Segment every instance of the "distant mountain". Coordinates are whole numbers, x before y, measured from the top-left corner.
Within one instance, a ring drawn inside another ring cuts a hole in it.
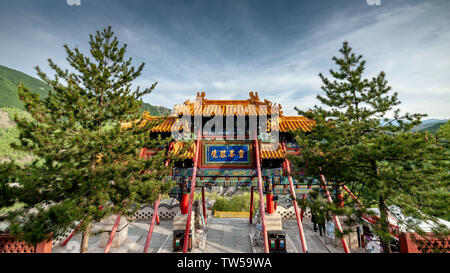
[[[171,110],[163,106],[156,106],[143,102],[141,107],[141,111],[148,111],[150,115],[155,116],[161,116],[170,115],[171,111]]]
[[[426,119],[421,121],[423,122],[412,129],[413,132],[422,131],[428,131],[434,133],[439,129],[441,125],[445,124],[449,119]],[[395,121],[393,121],[392,123],[393,125],[397,125],[399,124]],[[383,125],[387,123],[387,122],[381,121],[382,126]],[[387,121],[389,122],[390,121],[392,120]]]
[[[46,97],[48,93],[51,88],[44,82],[39,79],[35,78],[17,70],[16,70],[0,65],[0,108],[18,108],[23,110],[25,109],[23,103],[19,100],[18,93],[18,86],[20,82],[23,82],[26,87],[32,91],[39,94],[41,98]],[[141,109],[141,111],[149,111],[150,115],[161,116],[169,114],[171,110],[162,106],[154,106],[150,104],[143,102]]]
[[[430,120],[425,120],[419,125],[416,126],[411,130],[416,132],[418,131],[423,132],[421,131],[426,131],[434,133],[438,131],[440,127],[441,126],[447,122],[449,120],[428,119]]]
[[[425,119],[427,120],[423,120],[422,123],[424,125],[439,123],[444,123],[448,121],[450,119]]]

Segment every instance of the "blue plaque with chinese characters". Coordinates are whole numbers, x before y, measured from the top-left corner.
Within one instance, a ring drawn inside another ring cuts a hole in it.
[[[205,143],[203,147],[203,165],[222,165],[227,164],[234,166],[249,166],[251,163],[252,154],[251,156],[251,148],[250,143]]]

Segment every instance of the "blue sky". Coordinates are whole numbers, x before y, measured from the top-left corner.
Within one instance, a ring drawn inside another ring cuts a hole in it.
[[[319,71],[327,75],[330,68],[335,68],[331,58],[337,55],[343,41],[347,40],[356,53],[362,54],[367,62],[365,76],[371,78],[384,69],[390,85],[399,95],[402,111],[427,113],[430,118],[450,118],[450,0],[380,0],[381,5],[368,5],[376,0],[252,1],[248,0],[201,0],[197,1],[177,0],[140,1],[134,0],[50,0],[46,1],[0,0],[0,64],[16,69],[36,77],[33,66],[38,65],[51,74],[46,61],[49,57],[62,66],[66,67],[63,43],[87,53],[89,34],[111,25],[121,42],[129,44],[127,53],[138,65],[141,61],[146,63],[143,73],[135,84],[145,88],[157,80],[158,84],[153,93],[144,97],[144,101],[169,108],[188,99],[193,99],[197,91],[205,91],[208,99],[248,99],[248,91],[259,91],[259,96],[281,104],[286,115],[295,115],[294,105],[306,110],[319,102],[314,98],[321,93]]]

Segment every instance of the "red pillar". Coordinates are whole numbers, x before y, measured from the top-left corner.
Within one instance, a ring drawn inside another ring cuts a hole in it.
[[[181,186],[181,192],[182,198],[181,196],[180,206],[181,214],[186,214],[188,213],[189,201],[190,193],[188,189],[189,182],[189,178],[188,177],[184,177]]]
[[[250,208],[249,219],[249,223],[252,223],[253,211],[253,186],[251,186],[250,189]]]
[[[267,214],[272,215],[270,214],[274,214],[274,209],[273,190],[273,181],[271,177],[267,178],[266,197]]]
[[[182,200],[181,198],[180,206],[181,214],[187,214],[188,210],[189,200],[189,193],[182,193]]]
[[[266,202],[267,210],[267,214],[273,214],[274,212],[274,208],[273,193],[266,193]]]

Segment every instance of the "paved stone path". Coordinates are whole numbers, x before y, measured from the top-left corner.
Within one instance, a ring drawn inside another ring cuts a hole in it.
[[[137,220],[129,223],[128,230],[128,239],[119,247],[110,249],[110,253],[142,253],[144,248],[148,231],[150,224],[150,220]],[[156,253],[167,240],[172,231],[172,221],[168,220],[161,220],[159,225],[155,224],[148,252],[151,253]],[[53,253],[78,253],[81,240],[81,233],[76,233],[65,247],[54,247],[52,250]],[[104,249],[99,247],[99,245],[101,234],[96,234],[94,233],[99,231],[101,226],[98,222],[92,227],[93,235],[90,235],[88,253],[103,253]]]
[[[248,219],[236,218],[210,218],[209,220],[204,253],[251,253],[252,249],[249,235],[251,230],[251,226],[248,222]]]
[[[320,237],[318,231],[317,233],[313,231],[313,226],[311,222],[305,220],[303,223],[303,228],[305,235],[306,243],[309,253],[333,253],[344,252],[342,248],[337,248],[329,244],[325,244],[325,237]],[[301,245],[299,233],[296,220],[283,220],[283,227],[286,232],[288,238],[287,247],[289,253],[304,253]]]
[[[166,220],[161,220],[159,225],[155,225],[153,231],[150,245],[148,251],[150,253],[155,253],[168,241],[168,237],[172,235],[172,221]],[[135,235],[139,236],[139,240],[137,242],[133,247],[128,250],[128,253],[142,253],[144,248],[150,223],[150,220],[139,220],[131,223],[128,231],[129,235]]]
[[[262,252],[262,247],[258,246],[252,246],[250,236],[255,228],[255,224],[249,224],[248,219],[240,218],[216,218],[210,217],[208,220],[208,227],[203,233],[197,234],[195,242],[204,242],[197,245],[195,244],[192,252],[197,253],[243,253]],[[110,253],[142,253],[145,243],[148,230],[150,224],[150,220],[136,220],[129,223],[128,232],[128,239],[119,248],[111,248]],[[172,221],[168,220],[161,220],[160,225],[155,225],[149,249],[149,253],[172,253]],[[320,237],[318,233],[314,232],[312,228],[312,224],[306,219],[303,224],[308,249],[310,253],[337,253],[344,252],[342,248],[334,246],[333,244],[325,242],[325,237]],[[288,253],[302,253],[302,249],[299,237],[296,220],[284,220],[283,221],[283,227],[286,232]],[[81,234],[77,233],[65,247],[54,247],[52,252],[57,253],[79,252],[79,248],[81,240]],[[89,247],[89,253],[102,253],[104,249],[99,247],[100,234],[90,236]],[[93,232],[100,230],[100,223],[93,226]]]

